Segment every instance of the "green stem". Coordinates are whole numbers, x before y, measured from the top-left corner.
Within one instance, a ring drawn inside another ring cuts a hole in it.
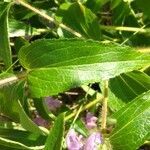
[[[22,73],[16,75],[12,75],[3,79],[0,79],[0,87],[3,86],[14,83],[20,80],[25,78],[26,76],[26,72]]]
[[[127,42],[134,36],[138,33],[140,32],[138,31],[137,31],[133,33],[130,37],[123,41],[120,45],[123,45]],[[142,29],[144,29],[146,25],[142,26],[141,30]]]
[[[109,26],[101,25],[101,29],[107,30],[111,30],[122,31],[134,32],[145,33],[150,32],[150,28],[143,29],[143,27],[141,28],[132,27],[120,26]]]
[[[101,95],[102,96],[98,98],[83,106],[81,110],[80,109],[80,113],[90,108],[98,103],[99,103],[103,100],[103,96]],[[78,109],[77,109],[69,115],[65,117],[65,121],[66,121],[75,116],[76,116],[76,115],[78,111]]]
[[[58,26],[73,34],[78,37],[82,37],[83,36],[79,33],[75,31],[69,27],[63,24],[56,21],[55,19],[44,13],[38,9],[25,2],[22,0],[15,0],[16,3],[21,5],[29,9],[35,13],[48,20],[49,21],[53,22]]]
[[[150,141],[145,141],[144,144],[150,145]]]
[[[83,105],[81,105],[77,111],[77,112],[74,118],[71,126],[73,125],[81,112],[83,107]]]

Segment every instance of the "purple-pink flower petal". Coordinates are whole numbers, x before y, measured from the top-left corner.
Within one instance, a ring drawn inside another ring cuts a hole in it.
[[[50,111],[55,111],[62,106],[62,102],[60,100],[56,99],[55,99],[52,97],[46,97],[45,100],[45,102],[47,106]]]
[[[97,127],[97,124],[96,123],[98,118],[93,115],[93,114],[89,112],[86,114],[86,118],[85,119],[87,128],[90,129]]]
[[[102,144],[102,140],[101,135],[99,132],[93,132],[87,139],[84,146],[84,150],[98,150],[99,145]]]
[[[48,121],[43,119],[42,117],[38,116],[32,120],[38,125],[41,126],[48,128],[49,124]]]
[[[83,145],[81,141],[81,138],[79,137],[78,136],[74,129],[70,129],[66,137],[66,142],[68,150],[82,150]]]

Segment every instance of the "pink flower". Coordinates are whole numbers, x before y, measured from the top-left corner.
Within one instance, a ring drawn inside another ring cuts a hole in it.
[[[98,132],[93,132],[87,139],[84,146],[84,150],[98,150],[100,144],[102,144],[102,138],[100,133]]]
[[[60,100],[56,99],[55,99],[52,97],[46,97],[45,100],[45,102],[47,106],[50,111],[55,111],[62,106],[62,102]]]
[[[81,139],[82,137],[77,135],[77,134],[74,129],[73,129],[69,130],[69,131],[66,137],[66,142],[68,150],[82,150],[83,144],[82,145]]]
[[[97,127],[97,124],[96,123],[98,118],[93,115],[92,113],[88,112],[86,115],[85,122],[86,122],[86,126],[89,130],[90,129]]]

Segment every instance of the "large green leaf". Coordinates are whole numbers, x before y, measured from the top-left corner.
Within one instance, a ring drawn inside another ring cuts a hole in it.
[[[19,57],[21,64],[29,71],[27,79],[30,90],[32,95],[36,97],[54,95],[74,87],[80,86],[80,85],[85,83],[96,82],[114,77],[124,72],[132,71],[150,63],[150,58],[148,55],[142,54],[136,51],[129,47],[124,47],[110,44],[108,45],[97,42],[91,40],[71,39],[69,40],[66,39],[62,40],[40,40],[33,43],[24,47],[20,50]]]
[[[113,131],[110,136],[110,138],[112,145],[115,150],[135,150],[141,146],[145,141],[145,140],[149,140],[150,136],[150,95],[150,91],[147,92],[141,95],[135,99],[130,103],[129,103],[123,108],[117,112],[115,113],[113,117],[117,119],[117,123],[116,127]]]
[[[8,35],[8,14],[11,4],[12,3],[4,3],[0,2],[0,56],[3,60],[5,65],[5,69],[7,69],[11,66],[12,62],[11,57],[11,52],[10,43]]]
[[[93,39],[98,40],[100,40],[101,36],[101,32],[97,17],[96,16],[95,14],[90,11],[92,10],[90,10],[80,3],[75,3],[71,4],[67,3],[65,3],[61,5],[56,14],[58,20],[71,28],[78,32],[84,37]]]
[[[38,134],[34,133],[32,133],[25,131],[18,130],[14,129],[0,128],[0,148],[4,149],[3,148],[3,146],[4,146],[9,149],[13,149],[13,148],[18,150],[19,149],[26,149],[39,150],[43,149],[46,138],[45,136],[42,136]]]
[[[46,142],[45,146],[45,150],[61,150],[62,148],[62,143],[64,131],[64,114],[60,114],[57,118],[52,129],[51,130]]]

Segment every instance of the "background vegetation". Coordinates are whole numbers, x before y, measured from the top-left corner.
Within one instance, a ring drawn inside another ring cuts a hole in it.
[[[67,142],[67,136],[72,130],[82,136],[85,141],[76,141],[83,144],[82,149],[88,150],[89,138],[94,133],[100,133],[99,149],[106,150],[134,150],[138,149],[143,150],[149,149],[150,131],[150,58],[149,52],[150,40],[150,0],[46,0],[1,0],[0,3],[0,99],[0,150],[17,150],[21,149],[38,150],[47,150],[74,149]],[[90,121],[85,118],[90,114]]]

